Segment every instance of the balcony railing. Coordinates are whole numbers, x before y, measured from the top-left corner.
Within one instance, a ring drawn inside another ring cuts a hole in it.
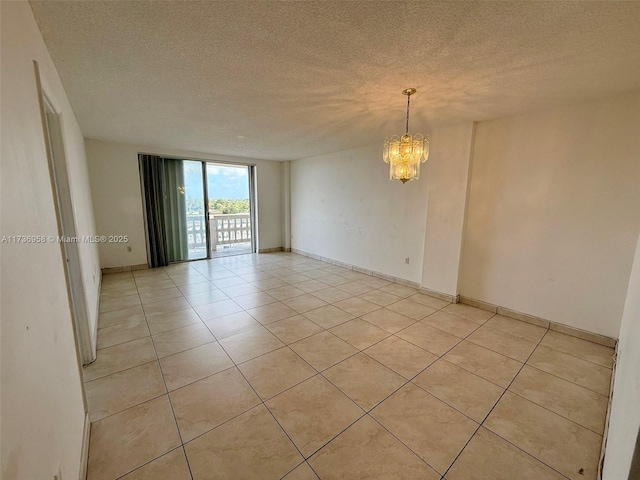
[[[218,245],[228,245],[251,242],[251,221],[249,213],[233,214],[217,214],[209,213],[211,233],[211,245],[212,251],[216,251]],[[191,214],[187,216],[188,245],[189,251],[196,251],[206,248],[206,228],[203,215]]]
[[[194,252],[204,252],[204,256],[206,256],[206,231],[205,216],[201,214],[187,214],[187,231],[188,247],[190,254]]]
[[[227,245],[251,242],[251,221],[249,213],[242,213],[238,214],[210,214],[211,236],[212,251],[217,251],[217,245]]]

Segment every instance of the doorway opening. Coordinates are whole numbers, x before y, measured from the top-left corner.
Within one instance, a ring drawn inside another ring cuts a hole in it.
[[[210,246],[212,258],[226,256],[246,254],[255,252],[253,228],[251,188],[252,180],[251,167],[247,166],[207,163],[206,172],[208,199],[208,211],[211,236]]]
[[[50,98],[41,89],[41,98],[44,116],[43,123],[53,193],[60,237],[74,239],[78,238],[63,139],[61,117]],[[80,362],[84,365],[91,363],[96,359],[96,345],[90,328],[79,248],[77,241],[61,241],[61,249],[74,329]]]

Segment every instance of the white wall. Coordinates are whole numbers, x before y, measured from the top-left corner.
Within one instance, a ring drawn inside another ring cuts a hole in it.
[[[422,277],[422,286],[430,290],[453,296],[458,295],[458,283],[464,232],[465,217],[474,131],[474,123],[470,123],[457,126],[436,129],[431,135],[431,152],[429,162],[428,206],[426,220],[426,232],[424,244],[424,257]]]
[[[128,235],[129,244],[112,243],[100,244],[99,249],[100,260],[102,267],[110,267],[147,264],[144,223],[136,147],[127,145],[93,140],[85,140],[94,207],[97,235]],[[129,245],[131,252],[126,251]]]
[[[258,232],[258,251],[284,247],[283,230],[284,217],[283,210],[283,190],[285,162],[260,160],[246,161],[256,165],[257,198]]]
[[[618,335],[632,259],[640,227],[640,92],[552,110],[541,113],[477,123],[461,281],[462,295],[611,337]]]
[[[617,366],[615,376],[613,398],[611,409],[603,476],[603,480],[627,480],[640,426],[640,354],[640,236],[635,251],[635,257],[629,282],[619,338]]]
[[[129,244],[99,244],[101,267],[113,267],[146,264],[145,228],[138,165],[138,153],[142,152],[175,157],[234,162],[238,164],[256,164],[258,231],[259,249],[277,248],[283,246],[282,190],[283,162],[253,160],[139,145],[134,145],[87,139],[86,146],[97,231],[99,235],[129,235]],[[127,252],[127,246],[131,247],[132,251]]]
[[[426,211],[427,206],[428,162],[423,167],[420,180],[403,183],[389,180],[388,166],[382,162],[382,145],[376,145],[291,162],[291,218],[292,248],[330,258],[371,270],[416,282],[421,281]],[[405,264],[406,256],[410,258],[409,266]]]
[[[66,286],[60,245],[52,243],[26,245],[3,243],[1,247],[1,313],[2,317],[1,354],[1,477],[7,480],[52,479],[59,464],[64,478],[77,478],[79,472],[85,414],[81,379]],[[27,2],[0,2],[1,32],[1,153],[2,157],[1,184],[2,215],[0,225],[1,235],[57,235],[57,226],[35,78],[33,60],[38,61],[42,78],[50,94],[61,108],[65,144],[78,231],[82,235],[94,235],[90,195],[86,172],[84,146],[81,132]],[[96,305],[99,267],[95,245],[81,245],[81,256],[87,297],[90,304]],[[96,310],[90,310],[93,323]]]

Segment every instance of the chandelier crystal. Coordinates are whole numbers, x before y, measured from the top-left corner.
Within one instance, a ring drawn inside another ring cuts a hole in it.
[[[418,179],[420,174],[420,164],[427,161],[429,153],[429,142],[428,137],[424,137],[420,134],[411,135],[408,133],[409,129],[409,120],[410,96],[416,93],[416,89],[412,88],[407,88],[401,92],[407,96],[406,131],[401,137],[395,136],[385,138],[383,149],[383,160],[390,165],[390,180],[400,180],[403,184],[411,180]]]

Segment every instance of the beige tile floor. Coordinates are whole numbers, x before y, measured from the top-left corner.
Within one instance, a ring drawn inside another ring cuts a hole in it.
[[[452,305],[404,286],[296,255],[283,253],[229,257],[102,277],[97,361],[84,369],[92,425],[88,472],[88,480],[277,479],[411,479],[486,480],[595,479],[603,434],[614,350],[464,305]]]

